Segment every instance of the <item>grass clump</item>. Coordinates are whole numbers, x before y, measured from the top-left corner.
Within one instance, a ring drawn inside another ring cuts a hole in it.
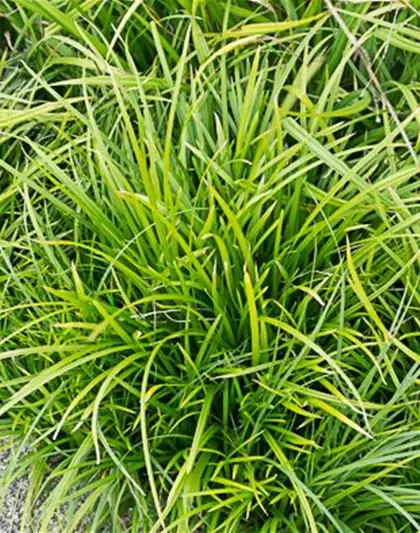
[[[2,488],[29,468],[32,475],[22,525],[48,532],[57,510],[66,505],[61,517],[62,531],[74,531],[88,517],[90,532],[111,524],[112,531],[305,532],[408,532],[420,530],[419,309],[419,89],[419,2],[223,1],[105,1],[0,0],[3,27],[0,104],[0,226],[1,434],[18,448]],[[29,444],[31,451],[19,460],[19,450]],[[48,497],[41,505],[39,497],[50,486]],[[32,509],[42,512],[34,526]]]

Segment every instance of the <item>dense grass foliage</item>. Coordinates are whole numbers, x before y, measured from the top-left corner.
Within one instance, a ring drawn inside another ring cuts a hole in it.
[[[88,531],[137,531],[409,533],[420,530],[420,287],[420,104],[420,1],[173,0],[0,0],[1,23],[0,146],[0,433],[14,449],[10,468],[1,485],[1,495],[22,472],[30,472],[31,488],[26,498],[22,528],[48,533],[57,509],[64,506],[60,531],[72,532],[88,517]],[[40,522],[33,522],[33,508],[41,511]]]

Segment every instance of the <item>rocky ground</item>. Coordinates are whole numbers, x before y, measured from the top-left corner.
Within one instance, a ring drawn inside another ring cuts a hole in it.
[[[26,527],[22,529],[22,520],[25,501],[29,488],[29,479],[27,475],[23,475],[18,479],[9,484],[6,473],[11,457],[10,450],[0,448],[0,529],[0,533],[40,533],[36,525],[36,517],[34,517],[34,525],[30,528]],[[41,532],[44,533],[63,533],[63,529],[60,525],[60,516],[56,516],[48,532]],[[89,530],[88,526],[85,522],[77,531],[71,533],[84,533]],[[1,506],[3,500],[3,506]]]
[[[8,489],[4,499],[3,507],[0,511],[0,533],[16,533],[21,531],[20,529],[24,502],[29,486],[29,481],[27,477],[23,476],[21,478],[13,482]],[[0,479],[4,476],[9,462],[10,452],[5,450],[0,450]]]

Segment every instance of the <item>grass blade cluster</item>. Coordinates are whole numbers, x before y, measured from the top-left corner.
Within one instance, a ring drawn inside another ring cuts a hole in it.
[[[22,529],[48,532],[59,519],[61,531],[71,532],[86,524],[87,531],[179,532],[404,533],[420,530],[420,336],[420,195],[420,2],[221,0],[0,0],[0,296],[0,434],[14,453],[0,489],[0,504],[10,483],[30,471],[30,486],[24,506]]]

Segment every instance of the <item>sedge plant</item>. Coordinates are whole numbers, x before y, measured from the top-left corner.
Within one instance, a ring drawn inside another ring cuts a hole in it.
[[[0,0],[2,30],[0,74],[0,434],[12,455],[0,489],[3,500],[11,483],[24,474],[30,483],[23,505],[22,531],[171,532],[409,533],[420,530],[420,287],[420,113],[420,1],[174,0]]]

